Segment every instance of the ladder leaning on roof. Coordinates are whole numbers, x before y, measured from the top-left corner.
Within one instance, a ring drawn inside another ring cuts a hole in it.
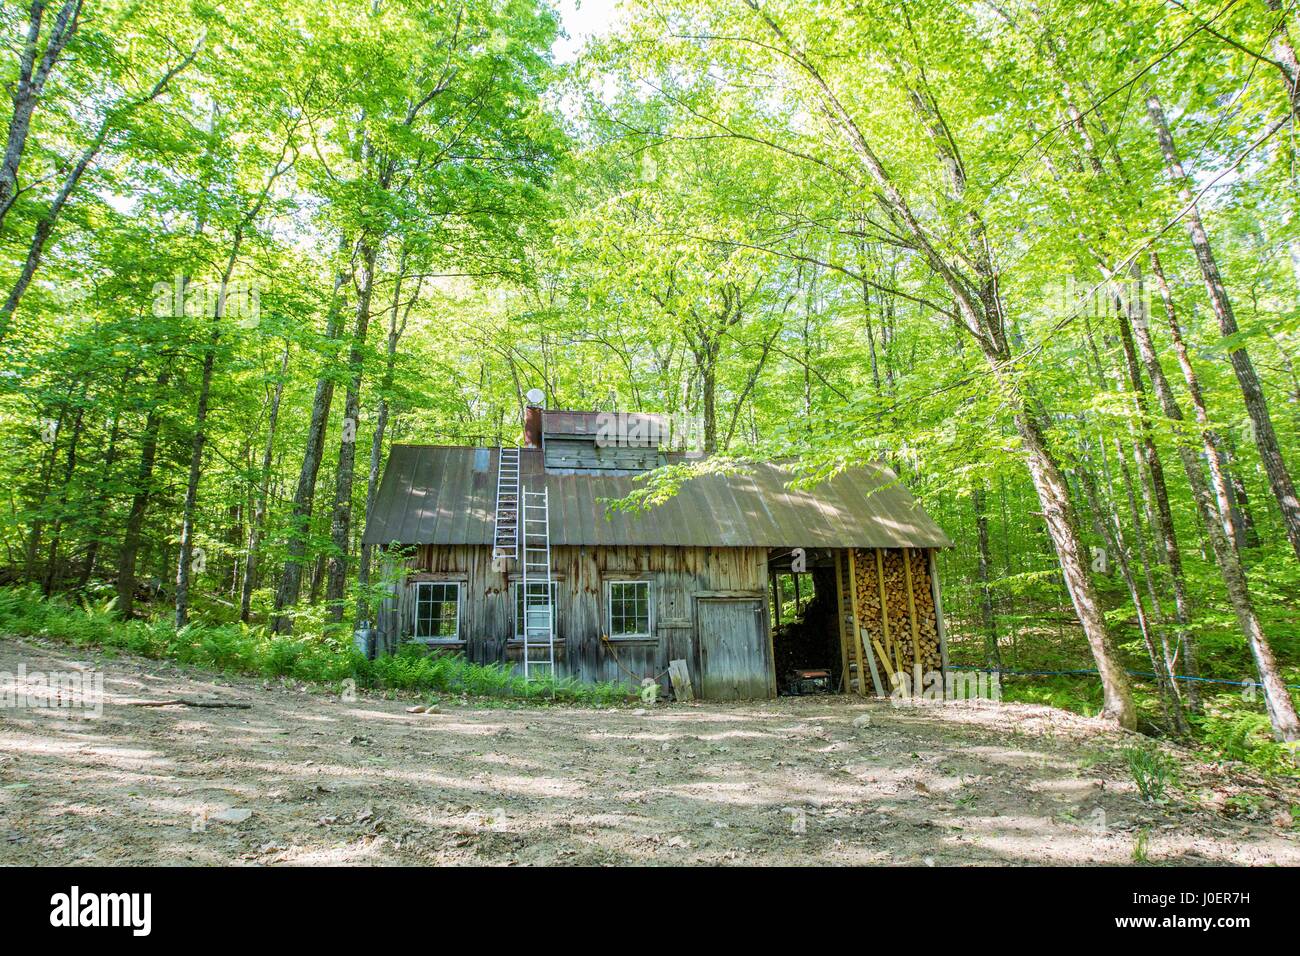
[[[555,668],[554,647],[554,613],[549,536],[549,500],[547,488],[534,492],[520,486],[523,607],[523,631],[522,666],[525,679],[532,677],[534,671],[544,676],[554,676]]]
[[[503,447],[499,447],[495,522],[493,540],[493,560],[519,559],[519,529],[520,449],[516,447]]]

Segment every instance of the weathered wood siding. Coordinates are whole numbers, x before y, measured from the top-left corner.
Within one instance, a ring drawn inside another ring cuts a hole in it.
[[[580,439],[548,437],[544,449],[545,469],[562,473],[566,470],[622,470],[638,473],[664,465],[666,460],[657,447],[648,447],[621,445],[601,445],[593,438]]]
[[[769,640],[765,600],[753,598],[702,598],[697,601],[697,630],[701,667],[701,694],[705,699],[722,700],[756,699],[773,695],[772,671],[767,665]]]
[[[557,672],[589,681],[656,677],[666,689],[668,661],[679,658],[687,661],[695,687],[703,686],[697,632],[697,602],[710,598],[750,598],[764,608],[761,658],[749,669],[771,675],[770,641],[766,613],[767,552],[766,548],[553,547],[553,576],[557,585]],[[406,563],[405,573],[395,574],[394,597],[385,603],[378,622],[384,649],[391,650],[397,641],[411,637],[415,583],[424,580],[461,582],[460,647],[470,659],[480,663],[519,659],[521,643],[514,636],[514,599],[511,584],[520,579],[513,565],[508,573],[493,568],[488,546],[421,546]],[[615,639],[613,653],[602,645],[601,636],[608,632],[606,584],[619,580],[651,581],[651,639]],[[774,683],[768,679],[762,697],[774,693]]]

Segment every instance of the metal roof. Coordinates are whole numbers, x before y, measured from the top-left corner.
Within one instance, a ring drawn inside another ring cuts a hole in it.
[[[533,491],[543,482],[550,493],[551,545],[727,547],[948,547],[952,543],[889,469],[880,465],[852,467],[807,491],[786,488],[793,475],[787,467],[770,463],[748,464],[742,474],[700,476],[685,482],[670,500],[641,512],[607,512],[606,501],[622,498],[644,485],[628,475],[544,473],[540,449],[521,449],[521,482]],[[366,544],[492,544],[498,449],[494,448],[393,445],[362,539]]]

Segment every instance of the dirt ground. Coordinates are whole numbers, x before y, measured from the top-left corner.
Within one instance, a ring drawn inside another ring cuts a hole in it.
[[[105,673],[102,716],[40,707],[0,708],[0,864],[899,864],[906,865],[1131,863],[1139,843],[1151,863],[1300,865],[1300,836],[1289,811],[1300,795],[1233,767],[1205,765],[1178,751],[1180,786],[1159,805],[1140,800],[1122,754],[1137,739],[1048,708],[982,702],[920,706],[821,697],[735,705],[703,704],[609,710],[527,706],[505,707],[443,699],[436,714],[407,714],[415,700],[364,694],[352,701],[294,685],[229,678],[130,657],[109,658],[38,641],[0,638],[0,696],[13,689],[21,663],[28,673],[88,669]],[[126,702],[178,699],[248,703],[248,709],[144,707]]]

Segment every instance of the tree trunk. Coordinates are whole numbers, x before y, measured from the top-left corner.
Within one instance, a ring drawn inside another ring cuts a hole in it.
[[[972,489],[972,504],[976,521],[978,553],[978,578],[980,585],[981,622],[985,638],[985,664],[990,670],[1001,671],[1003,666],[998,641],[997,625],[991,588],[989,528],[986,504],[986,491],[982,483]]]
[[[1065,478],[1049,449],[1039,425],[1022,406],[1015,411],[1015,425],[1025,451],[1027,463],[1060,564],[1067,589],[1097,666],[1104,692],[1103,718],[1129,729],[1136,728],[1136,716],[1128,674],[1118,659],[1099,596],[1088,574],[1089,561]]]
[[[203,453],[207,437],[207,418],[217,346],[220,334],[220,314],[211,319],[212,328],[204,355],[186,488],[183,504],[176,581],[175,606],[175,625],[178,630],[188,624],[189,590],[194,569],[194,524]]]
[[[1296,556],[1300,560],[1300,502],[1277,440],[1261,383],[1244,345],[1230,349],[1229,359],[1243,396],[1254,439],[1272,491],[1278,502],[1285,530]],[[1210,301],[1222,335],[1226,338],[1238,334],[1237,322],[1212,249],[1195,203],[1190,182],[1178,156],[1160,100],[1148,87],[1146,95],[1148,114],[1161,148],[1169,175],[1177,188],[1181,200],[1187,207],[1186,220],[1188,232]]]
[[[58,417],[54,422],[54,431],[50,441],[49,455],[43,463],[40,479],[40,489],[36,496],[35,507],[36,515],[32,522],[24,560],[24,579],[30,582],[36,580],[36,572],[45,523],[42,513],[49,496],[59,449],[59,443],[71,396],[71,389],[68,394],[60,403]]]
[[[385,364],[371,445],[364,520],[369,518],[379,482],[383,447],[390,411],[388,392],[392,388],[399,340],[404,331],[411,311],[420,294],[422,282],[417,282],[416,289],[405,309],[405,314],[401,312],[401,292],[405,271],[405,256],[400,262],[394,285],[393,301],[388,330]],[[372,609],[369,593],[373,546],[363,544],[360,552],[358,572],[358,598],[356,616],[356,627],[372,621]]]
[[[126,620],[132,616],[136,578],[135,571],[144,519],[152,492],[153,478],[161,421],[160,411],[155,405],[148,412],[141,438],[141,456],[131,506],[125,528],[118,563],[117,594],[117,610]],[[161,393],[170,380],[170,372],[164,371],[157,377],[157,390]]]
[[[716,366],[712,358],[707,357],[700,368],[701,378],[701,398],[703,419],[704,451],[705,455],[711,455],[717,450],[716,373]]]
[[[1105,545],[1115,557],[1135,611],[1139,630],[1147,650],[1156,680],[1163,711],[1172,733],[1178,736],[1187,736],[1189,729],[1168,661],[1168,657],[1157,652],[1152,630],[1129,560],[1120,525],[1112,509],[1104,508],[1092,476],[1085,467],[1080,467],[1077,472],[1094,519],[1094,526]],[[1108,513],[1113,518],[1109,524],[1106,519]]]
[[[1152,526],[1157,542],[1163,551],[1164,564],[1168,568],[1175,606],[1176,637],[1183,656],[1183,668],[1189,676],[1198,676],[1194,643],[1189,630],[1191,609],[1163,465],[1152,433],[1150,408],[1133,340],[1133,329],[1140,326],[1144,331],[1150,326],[1144,291],[1139,281],[1134,295],[1130,296],[1128,307],[1132,314],[1121,308],[1116,308],[1116,318],[1131,392],[1138,421],[1141,457],[1152,488],[1154,522]],[[1189,709],[1194,713],[1199,710],[1199,697],[1194,682],[1189,682],[1186,694]],[[1178,673],[1177,648],[1170,654],[1166,644],[1166,654],[1171,675]],[[1141,273],[1135,269],[1135,277]]]
[[[1259,548],[1260,544],[1259,534],[1253,516],[1249,494],[1237,463],[1236,446],[1231,434],[1224,434],[1222,442],[1222,446],[1229,485],[1231,510],[1234,525],[1238,530],[1241,546],[1247,549]]]
[[[251,609],[251,600],[256,581],[258,552],[261,532],[265,517],[279,411],[288,370],[291,350],[290,342],[286,339],[268,413],[268,430],[261,463],[256,499],[248,533],[244,573],[240,597],[240,619],[245,622],[249,620]]]
[[[26,147],[33,115],[42,95],[46,81],[64,48],[77,29],[82,0],[65,0],[57,15],[46,40],[44,50],[40,50],[41,23],[46,5],[45,0],[33,0],[29,9],[28,25],[16,80],[10,85],[12,108],[3,156],[0,160],[0,225],[4,221],[18,193],[17,175]]]
[[[1219,437],[1212,428],[1198,377],[1183,339],[1174,301],[1157,252],[1152,249],[1149,259],[1165,313],[1174,353],[1184,376],[1204,447],[1218,510],[1225,533],[1235,549],[1240,550],[1238,525],[1228,474],[1228,463]],[[1138,327],[1137,340],[1155,392],[1165,414],[1181,422],[1183,413],[1178,408],[1147,327]]]
[[[272,627],[275,633],[289,633],[292,629],[292,617],[286,612],[300,599],[304,562],[318,474],[323,455],[325,435],[331,407],[334,381],[327,373],[317,379],[304,455],[295,492],[287,543],[287,556],[275,602],[275,615]],[[326,340],[333,342],[339,338],[342,327],[343,303],[343,288],[350,274],[342,268],[335,277],[330,309],[326,324]],[[340,255],[348,246],[344,240],[340,245]]]
[[[389,414],[387,399],[381,399],[376,415],[375,431],[372,440],[367,485],[365,517],[368,517],[373,506],[382,460],[383,441]],[[359,628],[371,620],[372,608],[367,591],[370,585],[370,576],[373,553],[373,545],[363,545],[360,552],[358,572],[358,598],[356,615],[356,623]]]
[[[1182,430],[1175,431],[1178,451],[1201,521],[1205,528],[1229,599],[1257,666],[1271,723],[1276,737],[1284,741],[1300,740],[1300,721],[1253,606],[1246,573],[1229,536],[1231,525],[1230,510],[1217,508],[1202,471],[1200,459]],[[1136,338],[1155,393],[1167,418],[1177,423],[1184,422],[1184,416],[1160,366],[1158,355],[1146,327],[1135,327]],[[1218,453],[1212,434],[1203,424],[1206,420],[1199,384],[1182,348],[1178,322],[1171,299],[1166,299],[1166,306],[1180,361],[1188,374],[1189,393],[1198,405],[1197,416],[1202,425],[1201,436],[1203,451],[1212,468]]]
[[[106,452],[102,466],[99,470],[95,495],[97,501],[106,501],[107,491],[113,477],[113,470],[116,465],[122,424],[122,397],[119,393]],[[105,532],[105,527],[108,517],[101,508],[96,514],[92,524],[91,537],[82,571],[77,584],[78,590],[85,590],[94,573]],[[127,375],[122,387],[123,392],[134,374],[134,370]]]
[[[67,506],[69,487],[76,472],[78,451],[84,418],[85,404],[85,390],[83,389],[73,421],[72,434],[69,442],[62,484],[57,505],[51,534],[49,554],[44,585],[44,593],[48,597],[54,593],[59,579],[58,561],[62,530]]]
[[[359,426],[360,394],[364,369],[364,352],[370,316],[377,248],[370,243],[362,242],[362,271],[357,303],[355,326],[349,354],[349,368],[351,373],[346,391],[343,430],[341,435],[335,483],[335,495],[331,531],[332,550],[328,558],[326,576],[326,597],[328,618],[335,623],[341,623],[344,615],[343,599],[346,591],[356,453],[356,433]]]

